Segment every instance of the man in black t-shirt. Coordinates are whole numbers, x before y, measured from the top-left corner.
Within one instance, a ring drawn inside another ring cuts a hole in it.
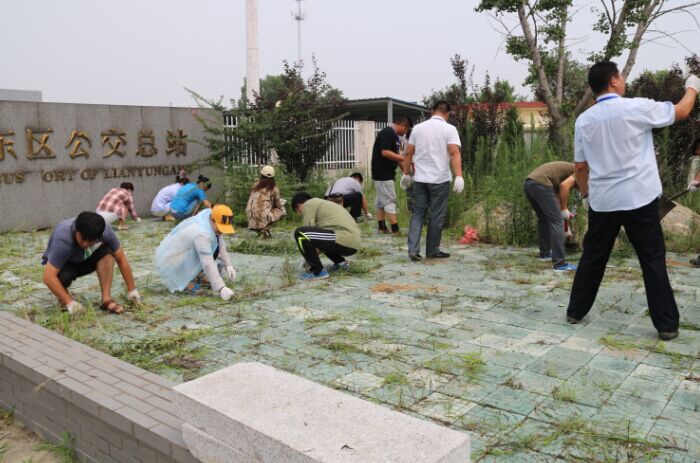
[[[372,157],[372,179],[374,183],[376,194],[375,205],[379,233],[389,233],[386,223],[387,218],[391,226],[391,233],[399,233],[399,228],[396,215],[397,211],[395,187],[395,174],[396,168],[401,166],[404,157],[400,153],[400,137],[406,135],[413,125],[412,121],[408,116],[396,117],[393,123],[379,132],[375,140]]]

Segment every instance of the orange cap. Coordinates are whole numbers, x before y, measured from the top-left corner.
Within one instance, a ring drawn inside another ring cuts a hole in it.
[[[215,205],[212,209],[211,216],[214,221],[217,225],[220,232],[224,234],[231,234],[235,233],[233,226],[233,212],[228,206],[224,205]]]

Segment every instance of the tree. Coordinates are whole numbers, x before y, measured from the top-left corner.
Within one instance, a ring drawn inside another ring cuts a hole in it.
[[[665,128],[655,130],[655,149],[659,160],[660,172],[661,177],[667,187],[674,188],[681,188],[686,186],[687,166],[691,156],[690,148],[695,138],[700,137],[700,123],[696,120],[700,114],[700,103],[696,103],[689,119]],[[684,94],[683,84],[684,80],[682,71],[678,65],[674,65],[671,69],[655,72],[645,71],[636,79],[628,84],[627,91],[628,96],[649,98],[659,101],[678,101]],[[700,65],[697,56],[691,56],[685,61],[693,72],[700,71]]]
[[[255,95],[255,100],[253,103],[263,107],[272,108],[276,102],[284,98],[286,86],[287,87],[284,74],[277,75],[268,75],[260,80],[260,90],[259,95]],[[247,88],[245,81],[241,87],[241,96],[237,104],[238,109],[242,110],[246,110],[246,101],[245,97]]]
[[[199,116],[200,122],[204,125],[207,145],[214,160],[229,160],[236,163],[251,159],[259,163],[270,162],[269,156],[273,152],[288,171],[294,174],[303,183],[333,142],[335,133],[332,129],[337,121],[343,117],[342,108],[345,101],[341,91],[331,86],[326,80],[326,74],[319,69],[315,58],[312,58],[313,67],[311,75],[305,80],[302,76],[302,68],[299,64],[291,65],[285,61],[283,65],[283,74],[276,76],[267,76],[261,88],[261,92],[247,107],[232,99],[230,108],[223,107],[222,100],[209,100],[194,92],[190,92],[200,108],[214,112],[212,117]],[[236,118],[236,127],[223,127],[215,118],[223,112]]]
[[[457,53],[450,60],[455,82],[423,98],[424,105],[430,107],[438,100],[446,100],[453,106],[449,122],[456,126],[462,142],[462,164],[466,171],[474,173],[477,168],[477,152],[480,148],[488,154],[481,159],[481,164],[488,164],[492,162],[496,146],[510,116],[509,134],[515,138],[519,133],[522,139],[523,127],[517,117],[517,112],[514,107],[511,112],[505,110],[504,103],[514,103],[520,99],[512,85],[506,80],[497,79],[493,84],[490,75],[486,73],[483,84],[479,85],[474,82],[475,67]]]
[[[592,91],[586,87],[575,105],[565,105],[567,67],[571,68],[571,57],[567,48],[568,31],[567,27],[578,7],[573,0],[481,0],[475,10],[481,12],[490,11],[504,25],[506,33],[506,51],[517,60],[524,60],[529,62],[538,86],[538,94],[548,107],[554,131],[563,150],[570,151],[570,139],[567,127],[571,119],[576,117],[591,104]],[[664,15],[680,13],[693,15],[694,7],[700,5],[700,1],[662,0],[599,0],[599,5],[592,8],[598,18],[591,28],[604,36],[604,44],[601,49],[588,55],[588,61],[593,62],[617,58],[627,51],[628,55],[621,72],[626,78],[634,67],[641,42],[663,38],[673,38],[677,34],[651,30],[652,24]],[[504,20],[510,16],[517,16],[517,26],[513,28],[507,26]]]

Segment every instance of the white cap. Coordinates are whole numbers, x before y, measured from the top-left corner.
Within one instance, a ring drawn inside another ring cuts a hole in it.
[[[275,175],[275,171],[273,167],[268,165],[265,165],[261,170],[260,174],[265,177],[269,178],[273,178]]]

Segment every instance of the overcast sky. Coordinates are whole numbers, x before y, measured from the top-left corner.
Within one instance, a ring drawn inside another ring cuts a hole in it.
[[[182,87],[188,87],[210,97],[238,98],[245,71],[245,0],[0,0],[0,88],[42,90],[44,101],[87,103],[192,106],[191,100]],[[485,71],[510,81],[524,95],[528,90],[521,87],[526,67],[498,49],[503,41],[487,14],[473,12],[478,0],[305,0],[302,4],[308,18],[302,23],[302,53],[307,63],[313,51],[330,82],[350,98],[390,96],[417,102],[433,88],[441,88],[452,81],[449,58],[458,52],[475,64],[479,80]],[[291,12],[297,8],[294,0],[259,0],[260,75],[281,73],[282,59],[297,60],[297,30]],[[662,44],[651,43],[642,48],[633,76],[644,69],[664,69],[690,53],[680,45],[667,41]],[[591,28],[590,6],[598,1],[574,1],[582,8],[572,27],[577,43],[571,47],[577,55],[600,47]],[[686,16],[672,16],[656,26],[670,32],[688,31],[676,37],[689,49],[700,50],[700,32],[692,19]]]

